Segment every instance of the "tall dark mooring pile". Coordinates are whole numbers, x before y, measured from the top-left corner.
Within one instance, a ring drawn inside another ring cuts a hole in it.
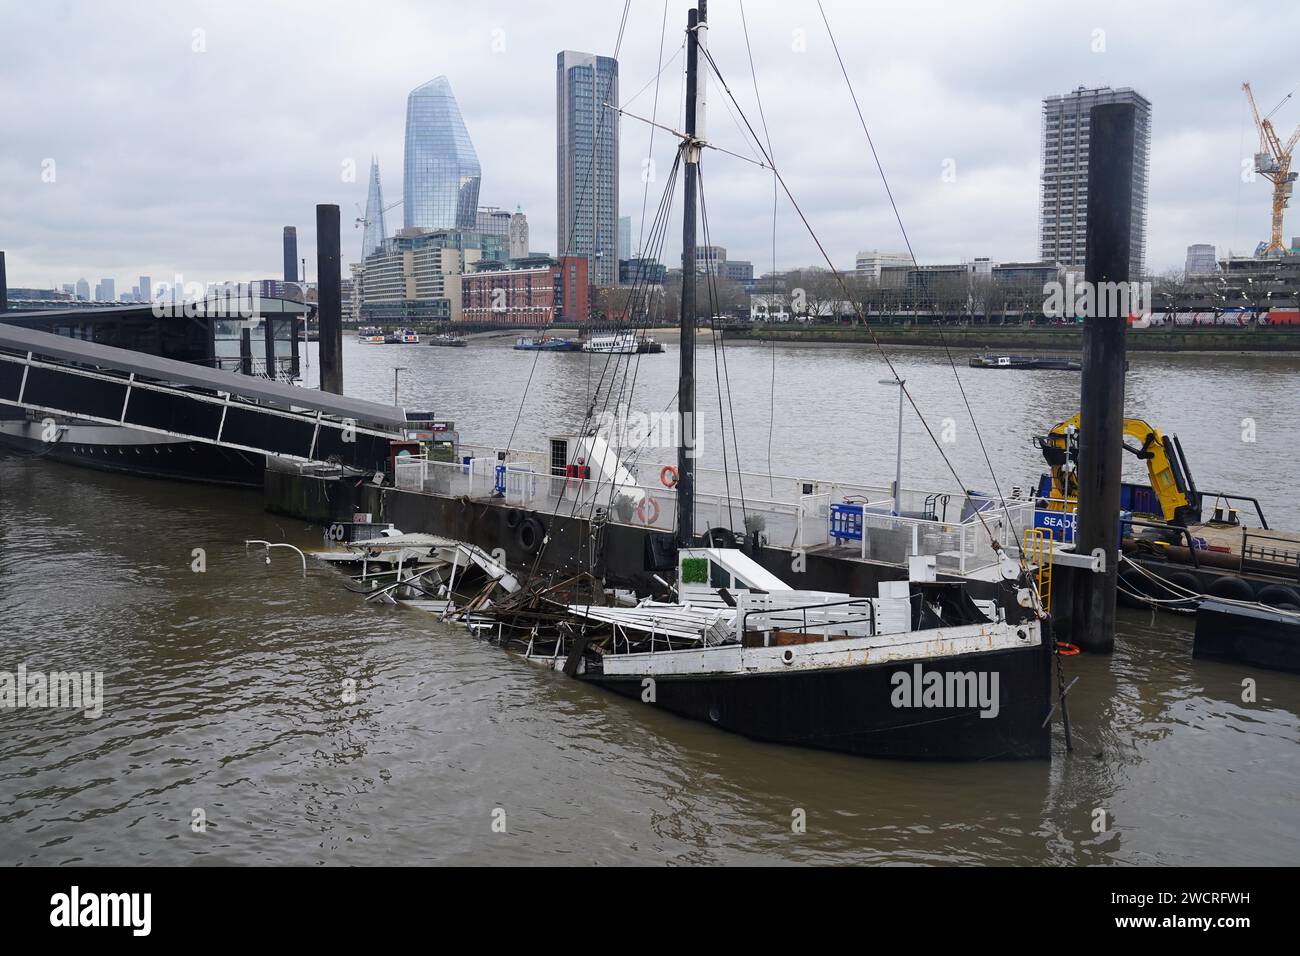
[[[1086,650],[1109,654],[1114,645],[1122,458],[1128,295],[1105,294],[1110,289],[1128,288],[1130,261],[1135,109],[1130,103],[1094,106],[1090,117],[1085,280],[1093,294],[1093,306],[1084,321],[1078,464],[1078,512],[1075,548],[1080,555],[1102,552],[1104,571],[1078,574],[1074,591],[1072,632],[1076,643]]]
[[[318,204],[316,209],[319,344],[320,390],[343,395],[342,364],[341,270],[340,241],[340,211],[338,205]]]

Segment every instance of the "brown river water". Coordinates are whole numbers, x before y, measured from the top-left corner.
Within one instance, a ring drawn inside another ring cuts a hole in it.
[[[292,555],[245,552],[247,537],[316,545],[321,529],[262,512],[260,494],[101,474],[30,458],[0,455],[0,671],[103,671],[103,714],[32,708],[0,710],[0,863],[17,864],[825,863],[1271,865],[1300,863],[1300,676],[1192,660],[1187,619],[1122,609],[1115,655],[1067,660],[1076,751],[1066,755],[1059,725],[1051,761],[970,765],[880,762],[762,744],[664,714],[538,668],[419,612],[363,605],[325,568],[303,575]],[[760,473],[776,472],[885,482],[893,477],[897,395],[873,349],[740,345],[725,351],[743,468]],[[1259,496],[1273,526],[1300,527],[1294,484],[1300,432],[1299,357],[1137,354],[1129,371],[1127,411],[1181,437],[1200,488]],[[454,419],[465,440],[504,444],[520,415],[515,445],[530,446],[580,425],[604,357],[515,352],[503,338],[456,349],[345,344],[347,392],[390,402],[396,365],[402,404]],[[1042,468],[1030,438],[1077,410],[1078,374],[969,370],[958,354],[959,373],[1002,488],[1030,485]],[[935,433],[952,418],[947,450],[966,488],[990,488],[989,471],[943,353],[892,349]],[[905,419],[904,484],[955,488],[914,414]],[[678,354],[643,357],[632,409],[661,411],[674,396]],[[720,449],[712,345],[700,345],[700,419],[706,448]],[[192,548],[206,550],[206,572],[192,571]],[[1256,682],[1256,701],[1242,700],[1246,679]],[[807,831],[791,828],[801,810]]]

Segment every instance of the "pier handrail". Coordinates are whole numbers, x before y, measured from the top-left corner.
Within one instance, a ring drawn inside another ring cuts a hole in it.
[[[738,475],[745,480],[766,482],[769,478],[776,482],[798,485],[807,484],[821,485],[823,489],[834,488],[846,489],[851,493],[860,490],[877,493],[883,498],[892,495],[892,485],[825,476],[815,477],[783,473],[754,472],[741,469],[722,469],[702,467],[696,470],[697,475]],[[515,448],[503,449],[487,444],[472,442],[461,442],[459,447],[468,452],[474,453],[472,457],[493,457],[502,450],[509,456],[517,456],[521,459],[545,465],[549,460],[545,452],[537,449]],[[938,489],[930,487],[905,487],[904,491],[921,497],[938,496],[948,496],[952,499],[961,498],[979,498],[1003,504],[997,495],[973,493],[966,489]],[[1007,498],[1003,497],[1007,503],[1031,499]]]

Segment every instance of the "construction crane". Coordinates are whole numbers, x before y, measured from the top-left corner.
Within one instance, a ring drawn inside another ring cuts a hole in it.
[[[363,211],[362,215],[355,219],[355,228],[363,228],[367,227],[371,224],[371,220],[367,219]],[[398,206],[402,205],[403,200],[400,199],[384,206],[379,210],[378,215],[381,215]],[[355,204],[360,212],[361,210],[360,204]]]
[[[1242,87],[1248,98],[1260,140],[1260,147],[1254,158],[1254,170],[1274,184],[1272,207],[1272,221],[1270,241],[1263,251],[1263,255],[1285,255],[1289,249],[1283,242],[1283,216],[1291,195],[1297,174],[1290,169],[1293,149],[1300,138],[1300,125],[1283,147],[1274,128],[1271,117],[1293,94],[1287,94],[1269,114],[1261,119],[1249,82],[1245,82]]]

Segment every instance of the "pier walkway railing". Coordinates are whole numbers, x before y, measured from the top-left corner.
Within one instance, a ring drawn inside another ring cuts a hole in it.
[[[0,405],[21,409],[51,435],[42,441],[59,441],[59,418],[88,421],[302,462],[340,462],[369,471],[384,467],[391,441],[402,437],[407,420],[402,409],[329,393],[13,325],[0,323]]]
[[[696,527],[725,528],[739,535],[761,529],[770,546],[799,551],[830,549],[843,556],[899,565],[913,555],[934,555],[939,571],[965,575],[996,565],[998,557],[992,543],[1013,554],[1018,553],[1025,529],[1033,527],[1034,502],[957,493],[904,489],[901,496],[902,514],[893,514],[894,500],[892,488],[847,483],[807,481],[786,476],[778,497],[741,497],[734,472],[729,494],[719,472],[703,471],[696,497]],[[624,484],[551,475],[543,455],[513,457],[503,462],[492,455],[459,462],[432,461],[423,456],[401,456],[396,461],[395,486],[400,490],[443,496],[495,499],[504,505],[537,512],[596,519],[669,532],[676,526],[676,491],[661,484]],[[847,508],[855,512],[857,535],[833,535],[834,511]],[[767,476],[752,475],[746,486],[768,490]]]

